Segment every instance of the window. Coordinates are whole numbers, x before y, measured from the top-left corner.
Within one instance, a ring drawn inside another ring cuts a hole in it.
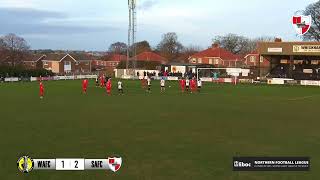
[[[65,60],[64,65],[71,65],[71,62],[70,61],[66,61]]]
[[[201,64],[202,62],[202,58],[198,58],[198,63]]]
[[[251,63],[255,63],[256,61],[256,57],[254,56],[250,56],[250,61]]]
[[[76,65],[79,65],[81,63],[77,62],[76,61]]]
[[[215,65],[219,64],[219,59],[215,58],[217,59],[214,59],[214,64],[217,64]]]
[[[263,63],[264,61],[264,59],[261,55],[260,59],[260,63]]]
[[[209,59],[209,64],[213,64],[213,60],[211,59]]]
[[[192,63],[196,63],[196,59],[194,57],[192,60]]]
[[[48,65],[48,62],[46,62],[42,63],[46,66]]]

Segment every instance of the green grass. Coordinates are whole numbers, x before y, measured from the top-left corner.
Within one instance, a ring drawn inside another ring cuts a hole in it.
[[[79,180],[83,179],[102,180],[108,179],[121,180],[168,180],[186,180],[190,179],[201,180],[223,179],[228,180],[234,179],[247,180],[297,180],[320,179],[320,120],[319,116],[320,88],[316,87],[281,86],[227,85],[205,84],[201,94],[181,94],[178,89],[177,82],[170,82],[172,87],[164,94],[160,94],[158,82],[153,82],[153,92],[148,94],[141,90],[139,81],[125,81],[126,95],[122,96],[114,95],[110,97],[105,95],[105,89],[96,88],[91,80],[88,95],[81,95],[81,81],[61,81],[57,82],[45,82],[46,96],[44,100],[40,100],[38,96],[38,83],[24,83],[0,84],[0,109],[1,129],[0,180],[51,180],[58,179]],[[16,167],[17,158],[26,154],[34,158],[103,158],[114,154],[123,156],[123,167],[118,173],[100,171],[63,172],[51,171],[34,171],[29,174],[21,174]],[[232,156],[310,156],[312,164],[311,171],[307,172],[232,172]]]

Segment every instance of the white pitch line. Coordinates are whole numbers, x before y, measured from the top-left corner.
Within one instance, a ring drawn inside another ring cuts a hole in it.
[[[294,101],[301,100],[309,99],[314,97],[316,96],[306,96],[302,97],[299,97],[291,99],[287,99],[290,101]]]

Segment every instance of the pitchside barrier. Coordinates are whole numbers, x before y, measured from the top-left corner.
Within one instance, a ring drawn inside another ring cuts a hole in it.
[[[18,82],[19,80],[19,78],[15,77],[8,77],[10,78],[5,78],[4,81],[7,82]]]
[[[268,79],[267,83],[270,85],[294,85],[311,86],[319,86],[320,88],[320,81],[310,80],[302,80],[300,81],[292,79],[278,78],[274,78],[272,79]]]
[[[59,76],[43,77],[33,77],[29,78],[29,81],[33,82],[34,81],[39,81],[41,79],[42,81],[46,81],[61,80],[71,80],[88,79],[95,79],[99,76],[95,75],[76,75],[72,76]],[[17,77],[11,77],[3,79],[5,80],[3,81],[7,82],[17,82],[22,81],[22,79]]]

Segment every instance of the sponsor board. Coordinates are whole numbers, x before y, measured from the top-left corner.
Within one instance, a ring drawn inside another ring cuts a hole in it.
[[[178,81],[180,79],[177,77],[167,77],[167,80],[172,81]]]
[[[316,81],[306,80],[302,80],[301,83],[301,85],[308,86],[320,86],[320,81]]]
[[[213,78],[205,77],[201,78],[200,78],[202,82],[212,82],[213,80]]]
[[[303,73],[308,74],[312,74],[313,73],[313,69],[303,69]]]
[[[44,77],[31,77],[30,80],[31,82],[36,81],[40,81],[40,79],[43,81],[60,80],[67,80],[84,79],[93,79],[97,78],[97,75],[78,75],[74,76],[60,76]]]
[[[15,77],[8,77],[10,78],[5,78],[4,81],[7,82],[18,82],[19,80],[19,78]]]
[[[272,79],[268,79],[267,82],[268,84],[273,85],[284,85],[286,80],[287,81],[293,80],[295,79],[291,79],[279,78],[274,78]]]
[[[299,83],[299,81],[295,80],[285,80],[285,84],[292,85],[298,85]]]
[[[239,82],[242,83],[253,83],[255,81],[252,79],[239,79]]]
[[[232,83],[233,81],[233,79],[231,78],[224,78],[224,82],[227,83]]]

